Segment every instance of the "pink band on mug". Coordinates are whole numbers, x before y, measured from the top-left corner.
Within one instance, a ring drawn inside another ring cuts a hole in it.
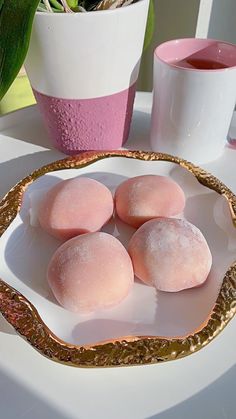
[[[50,136],[56,147],[66,154],[75,154],[79,151],[84,150],[91,150],[118,149],[125,143],[128,138],[135,94],[135,83],[130,88],[115,94],[99,98],[78,100],[76,99],[61,99],[45,95],[35,90],[34,91],[35,96]]]

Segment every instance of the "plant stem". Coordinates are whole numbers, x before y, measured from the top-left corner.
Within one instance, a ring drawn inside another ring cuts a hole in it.
[[[80,6],[77,7],[80,12],[87,12],[87,11],[84,7]]]
[[[49,2],[49,0],[43,0],[43,2],[48,12],[52,12],[52,10],[51,6]]]
[[[43,5],[40,3],[37,9],[37,11],[42,12],[47,12],[47,8]]]
[[[69,13],[73,13],[73,12],[68,5],[67,1],[65,0],[61,0],[62,5],[64,6],[65,12]]]

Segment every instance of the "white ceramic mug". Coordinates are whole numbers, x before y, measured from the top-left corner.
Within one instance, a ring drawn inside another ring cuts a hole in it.
[[[136,86],[143,46],[149,4],[149,0],[142,0],[128,6],[111,10],[95,11],[84,13],[36,13],[34,20],[29,48],[25,64],[27,73],[49,134],[55,146],[67,154],[74,154],[81,150],[93,150],[116,149],[122,146],[128,138]]]
[[[236,45],[217,40],[192,38],[194,39],[182,39],[170,41],[162,44],[156,48],[154,56],[154,92],[152,114],[151,139],[151,147],[155,151],[173,154],[198,164],[206,163],[219,157],[223,152],[236,100]]]

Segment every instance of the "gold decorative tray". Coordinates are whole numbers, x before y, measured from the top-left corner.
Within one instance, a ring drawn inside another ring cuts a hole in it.
[[[233,317],[236,310],[236,263],[234,257],[236,246],[234,239],[234,228],[236,224],[236,196],[219,180],[212,175],[188,162],[169,155],[150,152],[134,151],[115,151],[113,152],[86,152],[74,157],[70,157],[47,165],[35,171],[12,188],[0,203],[0,232],[2,245],[0,252],[7,257],[7,246],[9,246],[10,229],[14,230],[21,223],[26,223],[27,218],[21,217],[21,212],[24,193],[37,184],[38,180],[48,174],[66,173],[71,168],[70,175],[77,176],[89,170],[96,178],[96,173],[112,172],[119,168],[119,176],[124,172],[124,176],[131,172],[135,175],[146,173],[163,173],[170,164],[169,173],[179,176],[181,171],[182,187],[186,176],[188,184],[191,175],[194,181],[193,192],[189,194],[195,199],[195,205],[199,197],[199,205],[207,201],[208,210],[214,193],[214,208],[212,208],[212,217],[220,218],[218,226],[223,248],[230,229],[229,239],[224,256],[226,267],[218,265],[214,268],[220,285],[214,305],[204,309],[209,314],[190,333],[184,334],[180,337],[172,336],[170,331],[163,337],[151,335],[133,335],[109,338],[102,342],[97,343],[81,344],[67,343],[64,339],[57,337],[55,331],[50,329],[35,302],[26,295],[30,286],[26,287],[20,277],[16,279],[18,273],[14,272],[14,277],[9,274],[7,268],[2,267],[0,285],[0,311],[7,321],[13,326],[15,330],[43,355],[55,361],[79,367],[105,367],[149,364],[172,360],[187,356],[201,349],[212,341],[224,328]],[[220,200],[218,206],[218,196],[223,197],[230,211],[229,215],[225,215],[224,203]],[[195,191],[195,187],[198,188],[196,179],[205,191],[205,195]],[[221,249],[220,238],[216,249],[215,260]],[[21,254],[21,247],[17,243],[15,251]],[[223,218],[228,216],[230,220],[230,227]],[[19,236],[19,243],[24,240],[24,236]],[[210,234],[214,240],[213,225]],[[25,266],[30,261],[24,258]],[[192,294],[188,293],[186,298],[190,298]],[[221,268],[225,270],[221,276]],[[131,160],[136,160],[135,166]],[[93,342],[93,335],[89,338]],[[37,294],[34,290],[35,300]],[[225,222],[227,226],[225,231]]]

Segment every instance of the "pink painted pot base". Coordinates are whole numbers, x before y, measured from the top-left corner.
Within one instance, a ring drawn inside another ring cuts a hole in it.
[[[80,100],[74,99],[61,99],[45,95],[35,90],[34,93],[36,99],[46,127],[55,147],[67,154],[75,154],[79,151],[84,150],[106,150],[117,149],[123,145],[128,138],[133,108],[133,104],[135,95],[135,84],[129,88],[113,95],[92,99],[84,99]]]

